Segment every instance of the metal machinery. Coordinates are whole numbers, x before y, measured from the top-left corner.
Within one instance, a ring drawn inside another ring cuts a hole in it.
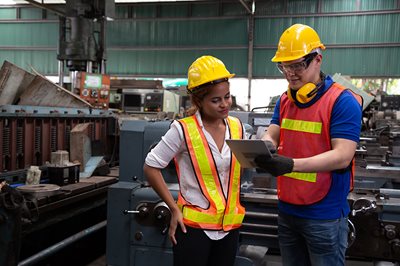
[[[117,182],[118,174],[106,167],[97,169],[91,178],[79,178],[79,165],[51,167],[48,163],[52,158],[52,153],[59,150],[70,151],[71,132],[75,126],[84,123],[90,123],[88,138],[92,144],[92,152],[103,155],[107,163],[119,159],[112,155],[118,152],[113,150],[115,145],[116,121],[110,113],[99,110],[64,108],[58,108],[31,106],[2,105],[0,116],[0,183],[7,182],[9,187],[14,189],[13,195],[5,190],[0,190],[0,233],[2,237],[0,243],[0,249],[6,252],[0,252],[0,265],[16,265],[19,261],[21,265],[34,265],[68,245],[65,241],[58,244],[57,248],[45,249],[60,241],[92,226],[96,226],[91,232],[84,231],[86,235],[105,228],[107,189],[110,184]],[[41,172],[40,185],[35,186],[30,190],[19,190],[16,188],[29,188],[25,185],[29,170],[32,165],[38,166]],[[52,265],[63,265],[54,261]]]
[[[146,265],[150,266],[167,265],[172,265],[172,253],[170,240],[167,235],[170,213],[168,208],[145,182],[142,169],[144,160],[150,147],[159,140],[169,127],[170,121],[151,122],[142,120],[124,121],[121,127],[120,140],[120,173],[119,182],[109,188],[108,195],[107,236],[107,265]],[[173,165],[164,170],[164,175],[173,195],[177,197],[177,178]],[[252,265],[251,260],[238,256],[236,265],[241,266]]]
[[[0,71],[2,82],[0,88],[0,233],[0,265],[32,265],[36,262],[50,256],[60,249],[67,246],[66,241],[59,243],[63,239],[98,223],[91,233],[105,228],[107,187],[117,181],[118,173],[113,173],[108,167],[118,160],[117,141],[117,124],[113,114],[108,111],[93,109],[83,100],[39,75],[33,75],[5,61]],[[99,176],[81,176],[86,170],[91,158],[100,158],[105,161],[95,165],[91,173]],[[58,248],[49,248],[56,243]],[[54,265],[62,266],[58,260]]]
[[[351,208],[349,219],[349,245],[347,256],[349,260],[361,260],[379,264],[383,261],[391,262],[400,261],[400,168],[398,163],[400,143],[398,139],[400,132],[398,124],[398,111],[381,110],[378,105],[377,109],[371,108],[366,110],[365,124],[372,124],[366,129],[364,125],[361,143],[356,155],[356,176],[355,189],[350,193],[348,198]],[[168,208],[147,184],[142,171],[144,159],[149,149],[167,130],[170,122],[127,121],[121,126],[120,147],[120,181],[109,188],[108,195],[107,260],[108,265],[116,266],[125,265],[161,265],[172,265],[172,254],[171,245],[167,235],[168,220],[170,214]],[[246,208],[246,215],[240,233],[241,257],[252,258],[251,254],[241,247],[258,246],[265,248],[266,254],[279,254],[277,231],[277,210],[276,179],[268,174],[248,171],[242,181],[241,201]],[[271,116],[270,112],[259,114],[240,112],[231,112],[257,130],[257,123],[268,121]],[[163,170],[168,184],[173,195],[177,195],[177,181],[173,166]],[[257,265],[248,260],[237,262],[237,265]],[[389,119],[382,117],[382,112],[397,118]],[[386,123],[385,126],[377,126],[381,123]]]
[[[164,92],[161,80],[144,80],[122,79],[112,79],[111,82],[111,92],[113,96],[115,105],[113,107],[124,111],[128,113],[151,112],[155,113],[159,112],[163,110],[163,98]]]
[[[104,75],[105,71],[106,52],[105,45],[105,26],[107,19],[114,17],[115,11],[115,4],[113,0],[101,0],[97,1],[85,0],[67,0],[65,12],[56,11],[60,18],[60,28],[59,49],[57,58],[60,64],[59,69],[60,85],[63,85],[64,69],[65,64],[70,71],[84,71],[92,73],[96,70]],[[38,7],[49,9],[49,5],[42,5]],[[49,10],[54,12],[54,8]]]
[[[105,229],[107,189],[110,184],[117,182],[118,172],[110,168],[118,158],[118,133],[116,120],[111,113],[93,108],[108,108],[110,82],[108,76],[104,75],[106,58],[105,45],[105,21],[114,15],[115,4],[113,0],[66,0],[65,10],[61,11],[33,0],[26,0],[31,4],[50,11],[58,15],[60,19],[59,49],[57,55],[59,62],[59,86],[57,87],[39,74],[35,76],[18,69],[7,62],[2,66],[0,93],[0,233],[0,265],[64,265],[63,258],[49,258],[56,252],[74,243],[85,236]],[[61,150],[67,152],[71,151],[71,133],[77,125],[87,124],[83,135],[89,144],[91,155],[101,155],[104,161],[100,167],[94,167],[91,178],[80,178],[78,163],[67,166],[49,165],[54,152]],[[77,85],[75,78],[79,77],[80,95],[84,100],[74,96],[63,88],[65,66],[71,71],[72,86]],[[27,183],[30,166],[35,166],[41,173],[41,183],[26,190],[18,190]],[[75,266],[70,257],[65,260]],[[75,256],[79,261],[85,259]]]
[[[107,75],[97,74],[82,72],[78,72],[75,87],[76,90],[78,90],[77,93],[81,98],[91,104],[95,108],[104,109],[108,109],[109,105],[110,97],[110,77]]]
[[[108,109],[110,97],[110,77],[106,74],[106,55],[105,42],[106,20],[114,17],[115,11],[115,4],[113,0],[102,0],[98,1],[82,0],[68,0],[66,3],[65,13],[60,14],[60,29],[59,46],[57,58],[59,61],[59,83],[62,87],[64,83],[64,74],[65,66],[69,69],[71,78],[71,91],[75,90],[78,95],[89,103],[95,108]]]

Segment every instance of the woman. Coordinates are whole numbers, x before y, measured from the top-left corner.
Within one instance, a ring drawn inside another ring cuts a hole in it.
[[[205,266],[209,265],[230,266],[234,265],[236,254],[239,234],[238,230],[244,217],[244,209],[239,203],[240,185],[240,165],[225,142],[227,138],[237,139],[244,138],[243,126],[237,118],[227,116],[232,104],[228,80],[234,76],[225,67],[222,61],[212,56],[202,56],[192,63],[188,71],[188,93],[191,98],[192,106],[188,111],[188,117],[172,122],[171,127],[154,149],[147,155],[144,166],[144,173],[152,187],[169,207],[171,212],[169,235],[173,244],[174,260],[174,266],[192,265]],[[180,191],[176,203],[168,189],[161,173],[161,169],[166,167],[173,158],[177,169]]]

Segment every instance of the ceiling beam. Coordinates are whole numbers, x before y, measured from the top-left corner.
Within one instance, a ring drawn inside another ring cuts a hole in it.
[[[35,6],[42,9],[48,10],[62,17],[66,17],[66,14],[61,11],[58,10],[48,5],[37,2],[34,0],[24,0],[27,2],[34,6]]]
[[[240,0],[238,1],[242,4],[249,14],[253,14],[253,12],[244,1],[245,0]]]

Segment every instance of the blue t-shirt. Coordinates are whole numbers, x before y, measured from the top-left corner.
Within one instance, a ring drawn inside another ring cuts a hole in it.
[[[332,182],[330,190],[324,199],[311,205],[294,205],[279,201],[279,210],[285,213],[296,216],[308,219],[336,219],[348,215],[350,209],[348,204],[347,197],[350,187],[350,170],[343,173],[333,172],[332,177]],[[331,139],[336,138],[342,138],[358,142],[361,128],[362,108],[350,91],[344,91],[338,98],[333,108],[331,118],[330,133]],[[306,108],[314,103],[330,88],[333,83],[332,77],[326,76],[325,83],[319,90],[315,98],[306,104],[296,103],[300,108]],[[280,125],[280,99],[278,99],[271,122],[271,124]]]

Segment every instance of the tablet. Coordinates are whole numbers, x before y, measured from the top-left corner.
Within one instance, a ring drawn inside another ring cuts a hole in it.
[[[254,160],[258,155],[266,155],[271,157],[271,153],[268,147],[268,141],[259,139],[226,139],[227,144],[238,160],[243,168],[255,168],[257,167]]]

